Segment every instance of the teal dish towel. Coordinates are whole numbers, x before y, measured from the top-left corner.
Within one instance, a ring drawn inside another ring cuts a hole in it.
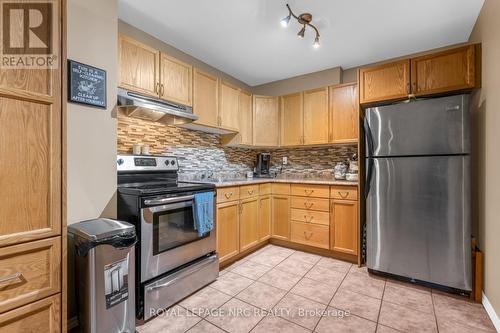
[[[197,230],[200,237],[214,229],[214,192],[203,192],[201,193],[196,193],[194,196],[194,224],[195,230]]]

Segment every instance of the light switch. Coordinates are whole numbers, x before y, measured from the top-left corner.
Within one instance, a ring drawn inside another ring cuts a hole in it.
[[[286,156],[285,155],[282,159],[282,163],[283,165],[287,165],[288,161],[288,157]]]

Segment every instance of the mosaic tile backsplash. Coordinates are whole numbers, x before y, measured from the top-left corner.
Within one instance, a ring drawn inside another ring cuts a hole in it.
[[[220,173],[235,173],[243,175],[247,171],[253,170],[257,153],[263,150],[255,149],[236,148],[222,146],[218,135],[201,132],[129,117],[128,117],[119,109],[118,114],[118,152],[124,154],[132,154],[132,146],[137,143],[150,145],[150,154],[164,154],[176,156],[179,160],[180,174],[189,175],[209,172]],[[319,177],[330,175],[336,162],[345,161],[358,151],[356,145],[343,145],[338,146],[279,149],[270,150],[272,157],[272,166],[271,171],[288,175]],[[288,164],[282,167],[281,163],[284,156],[288,156]]]

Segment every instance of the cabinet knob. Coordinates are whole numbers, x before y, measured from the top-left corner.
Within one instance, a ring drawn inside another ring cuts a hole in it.
[[[306,195],[310,195],[315,191],[313,190],[308,190],[306,189],[304,190]]]
[[[306,209],[310,209],[314,204],[315,203],[304,202],[304,205]]]
[[[249,191],[248,189],[248,194],[253,194],[254,192],[253,188],[252,190],[251,188]]]
[[[225,195],[225,196],[228,200],[232,195],[234,193],[230,192],[226,192]]]
[[[313,233],[311,231],[308,237],[307,232],[308,231],[304,231],[304,236],[306,240],[308,240],[312,237]]]

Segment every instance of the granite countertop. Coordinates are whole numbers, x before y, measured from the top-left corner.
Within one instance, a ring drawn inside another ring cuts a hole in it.
[[[200,181],[186,180],[187,182],[198,183],[207,183],[214,184],[217,188],[222,187],[237,186],[254,184],[267,183],[291,183],[306,184],[329,185],[340,185],[357,186],[359,182],[355,181],[337,180],[330,178],[255,178],[253,179],[230,180],[220,181]]]

